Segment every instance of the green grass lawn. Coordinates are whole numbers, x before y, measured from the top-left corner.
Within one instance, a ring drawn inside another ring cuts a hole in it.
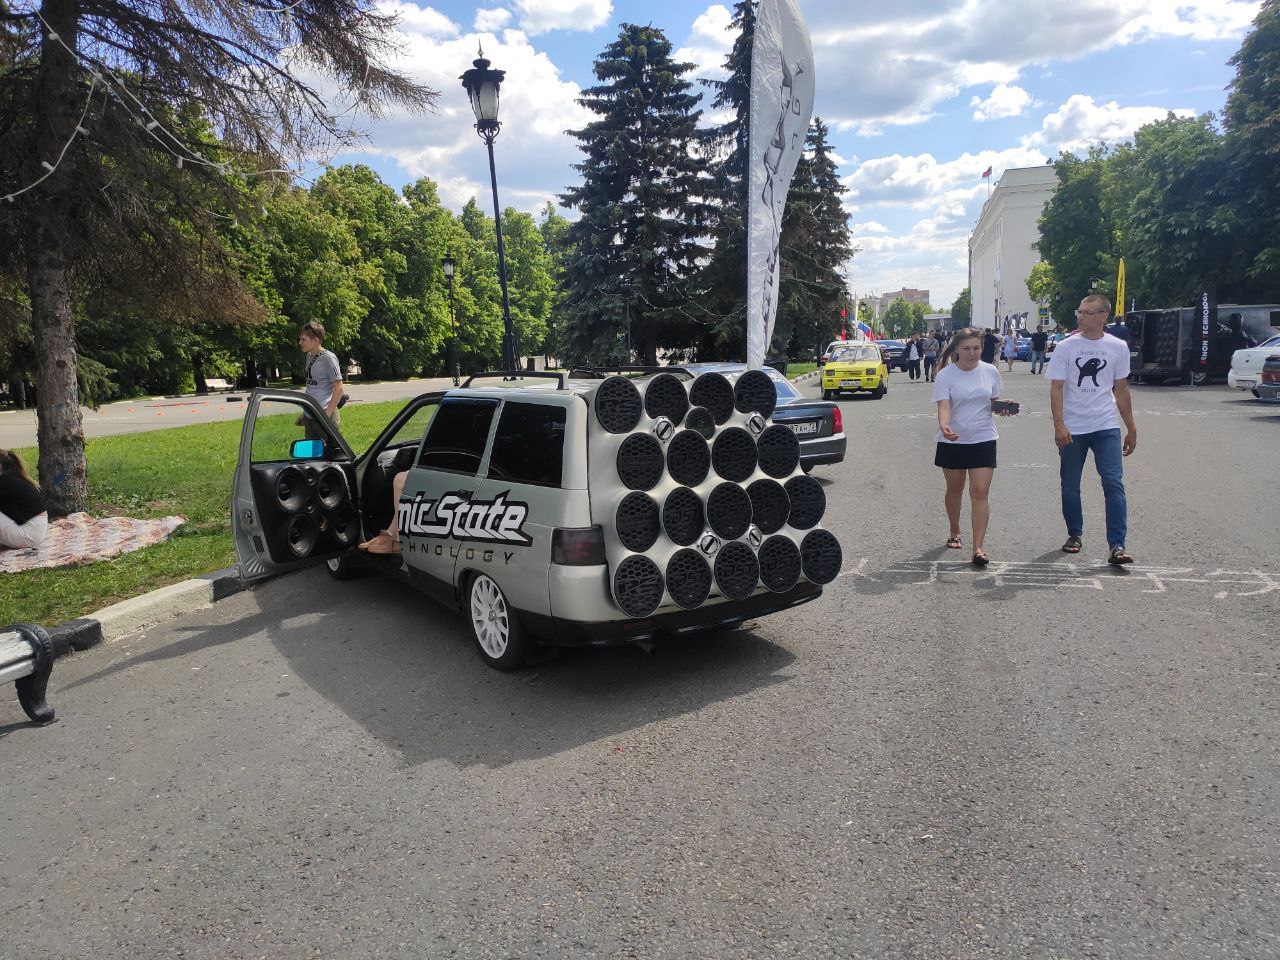
[[[162,544],[95,564],[0,575],[0,624],[28,621],[50,626],[165,585],[231,565],[235,560],[230,533],[229,504],[241,428],[239,420],[93,439],[87,442],[90,512],[96,515],[124,515],[142,519],[177,514],[189,520]],[[407,400],[351,405],[342,411],[342,431],[356,453],[364,451]],[[18,451],[33,471],[38,451],[31,447]]]
[[[812,372],[817,369],[817,363],[788,363],[786,376],[790,379],[793,379],[804,374]]]

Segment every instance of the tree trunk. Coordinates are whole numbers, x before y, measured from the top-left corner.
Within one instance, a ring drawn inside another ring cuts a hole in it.
[[[195,387],[195,394],[204,395],[208,393],[208,388],[203,370],[204,358],[202,354],[198,353],[192,354],[193,376]]]
[[[75,320],[72,296],[72,262],[65,245],[76,229],[70,191],[74,178],[74,150],[69,150],[54,174],[34,193],[27,229],[26,253],[38,382],[37,403],[38,469],[41,486],[50,514],[59,516],[84,509],[87,501],[87,470],[77,380]],[[74,59],[58,42],[45,36],[34,92],[34,103],[41,106],[36,112],[36,151],[26,172],[34,180],[44,172],[40,160],[55,161],[77,124],[80,94]],[[41,15],[69,47],[75,48],[77,27],[77,0],[44,0]]]

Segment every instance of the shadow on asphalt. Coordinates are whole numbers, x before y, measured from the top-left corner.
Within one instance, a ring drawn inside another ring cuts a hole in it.
[[[406,767],[441,758],[461,766],[476,764],[495,767],[554,754],[788,681],[782,671],[794,661],[793,653],[754,634],[749,625],[733,631],[662,642],[650,655],[636,646],[561,651],[554,658],[512,674],[492,670],[479,659],[461,616],[402,586],[375,576],[338,584],[316,570],[266,583],[247,599],[255,612],[227,624],[177,628],[187,636],[109,667],[72,685],[80,686],[120,672],[229,644],[247,643],[260,632],[287,661],[295,675],[402,757]]]

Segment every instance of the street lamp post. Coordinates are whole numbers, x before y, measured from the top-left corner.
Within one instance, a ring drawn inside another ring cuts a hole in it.
[[[455,262],[450,251],[442,259],[441,263],[443,272],[448,282],[450,303],[451,336],[450,349],[450,358],[453,375],[453,383],[455,387],[459,386],[460,376],[459,347],[457,338],[454,285]]]
[[[490,61],[484,58],[480,48],[478,58],[472,62],[474,67],[459,77],[468,94],[476,119],[475,129],[487,145],[496,228],[499,279],[502,293],[504,326],[503,349],[503,368],[512,371],[517,370],[518,346],[510,314],[505,256],[493,145],[502,125],[498,120],[499,94],[500,86],[505,78],[505,71],[490,69]]]

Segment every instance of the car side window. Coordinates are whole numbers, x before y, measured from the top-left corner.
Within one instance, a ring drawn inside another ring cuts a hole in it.
[[[490,479],[555,487],[561,486],[562,478],[566,410],[563,406],[506,401],[504,405],[495,435],[488,473]]]
[[[424,468],[474,476],[478,471],[482,459],[490,428],[498,401],[489,399],[445,398],[432,419],[418,458],[418,465]]]

